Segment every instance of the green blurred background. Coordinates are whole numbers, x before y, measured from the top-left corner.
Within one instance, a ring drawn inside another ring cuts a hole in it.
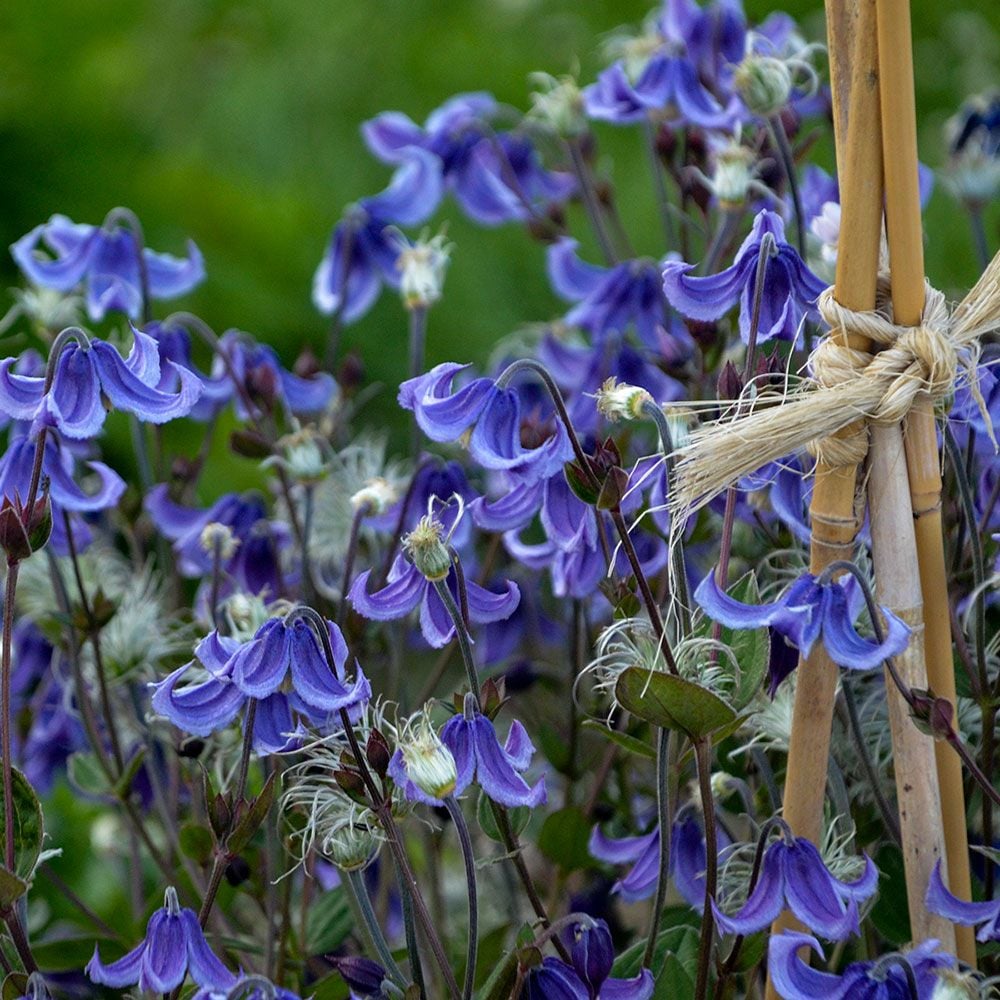
[[[401,109],[418,120],[454,92],[486,88],[516,107],[527,107],[528,73],[542,68],[558,75],[578,67],[585,82],[601,67],[600,39],[623,22],[641,20],[649,0],[401,0],[310,2],[306,0],[12,0],[0,9],[0,244],[8,244],[57,210],[79,221],[96,222],[116,203],[136,210],[153,248],[179,253],[187,236],[194,238],[207,258],[208,279],[189,304],[219,330],[236,325],[270,342],[289,360],[304,342],[321,351],[327,323],[310,305],[311,276],[344,204],[383,187],[389,171],[366,154],[358,124],[383,109]],[[550,318],[562,310],[543,277],[543,247],[528,241],[518,226],[478,231],[448,202],[441,209],[456,247],[444,299],[431,316],[428,359],[483,360],[493,342],[525,322]],[[915,30],[922,159],[935,166],[943,159],[942,123],[965,95],[996,85],[1000,63],[1000,5],[984,0],[939,5],[917,0]],[[368,317],[348,330],[343,343],[363,355],[369,378],[386,386],[375,406],[389,421],[394,388],[406,373],[405,317],[394,295],[386,295]],[[644,252],[661,254],[648,176],[637,131],[600,127],[599,134],[635,244]],[[952,199],[939,188],[930,207],[928,269],[933,280],[951,291],[970,283],[975,269],[967,225]],[[811,39],[823,38],[822,12],[814,0],[786,3]],[[12,285],[18,278],[8,254],[2,255],[0,280]],[[758,21],[772,9],[764,0],[747,0],[750,17]]]

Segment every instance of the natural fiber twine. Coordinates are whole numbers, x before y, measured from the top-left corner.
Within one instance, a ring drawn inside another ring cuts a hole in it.
[[[808,448],[827,466],[859,465],[867,451],[867,430],[864,422],[897,423],[904,419],[918,394],[927,393],[936,401],[953,393],[960,368],[966,371],[972,392],[985,412],[975,375],[979,337],[1000,325],[1000,253],[966,297],[949,316],[944,294],[927,284],[924,313],[919,327],[898,326],[892,322],[889,279],[880,278],[876,310],[857,312],[847,309],[835,300],[833,287],[823,291],[817,307],[832,331],[810,357],[811,378],[801,388],[771,406],[769,396],[760,400],[766,407],[740,412],[693,433],[690,443],[675,454],[675,477],[670,504],[672,513],[682,521],[742,477],[772,461]],[[858,350],[847,345],[862,339],[873,344],[872,352]]]

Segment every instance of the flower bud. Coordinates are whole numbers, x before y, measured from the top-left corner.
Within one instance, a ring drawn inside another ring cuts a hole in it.
[[[619,384],[613,375],[604,382],[596,396],[598,412],[612,423],[622,419],[632,420],[641,418],[644,404],[653,401],[649,392],[642,388],[625,383]]]
[[[30,512],[25,509],[18,496],[12,502],[5,496],[0,509],[0,547],[6,555],[8,564],[18,562],[28,558],[36,550],[44,546],[51,532],[51,511],[47,496],[42,497],[34,501]]]
[[[717,380],[717,391],[719,399],[726,400],[734,400],[740,398],[743,388],[743,380],[732,360],[727,360]]]
[[[344,823],[324,838],[321,848],[324,855],[338,868],[344,871],[359,871],[367,866],[377,846],[377,839],[367,827],[353,823]]]
[[[451,751],[441,742],[426,713],[421,713],[407,727],[402,735],[399,747],[406,770],[407,777],[426,795],[435,799],[444,799],[454,792],[457,782],[457,766]]]
[[[788,103],[793,85],[791,72],[786,62],[772,56],[749,53],[737,67],[734,74],[734,83],[747,108],[753,113],[762,117],[768,118],[778,113]]]
[[[382,984],[386,979],[386,973],[383,967],[374,961],[360,956],[348,956],[332,959],[333,964],[352,992],[365,1000],[381,1000],[385,995]]]
[[[593,995],[598,995],[598,991],[610,975],[614,960],[614,949],[608,925],[604,920],[597,920],[587,926],[582,923],[576,925],[574,929],[574,938],[571,949],[571,957],[573,966],[579,976],[588,986]]]
[[[403,548],[415,566],[427,580],[433,582],[446,579],[451,567],[452,559],[444,540],[442,525],[431,515],[426,515],[409,534],[404,537],[402,543]]]

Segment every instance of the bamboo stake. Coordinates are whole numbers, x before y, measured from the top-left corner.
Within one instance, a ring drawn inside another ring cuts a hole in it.
[[[927,687],[924,653],[923,606],[909,486],[901,425],[872,425],[868,491],[876,585],[880,600],[914,629],[908,648],[895,660],[904,682],[913,689]],[[955,929],[949,921],[926,911],[924,896],[934,864],[945,858],[939,787],[932,740],[914,727],[905,702],[887,677],[886,686],[911,931],[915,941],[936,937],[947,951],[955,951]],[[915,129],[908,0],[877,0],[880,99],[886,124],[896,119],[893,129]],[[923,305],[923,275],[919,272],[920,295],[915,294],[911,272],[913,245],[921,240],[919,221],[897,210],[887,217],[891,264],[903,267],[898,288],[893,287],[894,308],[899,322],[918,322]],[[915,188],[916,162],[906,163],[906,150],[888,146],[883,166],[896,194],[906,194],[911,170]]]
[[[875,303],[882,214],[882,173],[874,0],[827,0],[827,23],[832,90],[838,97],[835,125],[842,211],[839,245],[851,251],[838,253],[835,299],[852,310],[872,309]],[[818,843],[821,838],[831,731],[839,668],[830,660],[822,644],[816,644],[811,655],[799,662],[784,792],[784,816],[794,834]],[[834,560],[852,558],[857,527],[856,500],[857,466],[832,467],[821,462],[817,466],[810,509],[811,525],[810,571],[818,575]],[[829,334],[856,349],[868,350],[868,341],[835,329]],[[798,924],[789,914],[783,914],[772,927],[772,934]],[[863,430],[854,424],[839,434],[846,437]],[[777,996],[769,982],[767,990],[768,1000]]]
[[[894,321],[906,325],[919,325],[924,304],[923,240],[917,169],[917,141],[909,0],[879,0],[878,22],[881,99],[884,110],[883,133],[887,231],[890,251]],[[946,572],[941,521],[941,477],[932,401],[923,395],[912,409],[905,423],[904,443],[922,596],[927,678],[936,694],[954,704],[956,696]],[[936,770],[939,786],[950,889],[962,898],[971,899],[971,889],[962,767],[958,758],[945,743],[935,744]],[[976,954],[973,927],[956,928],[958,957],[975,968]]]

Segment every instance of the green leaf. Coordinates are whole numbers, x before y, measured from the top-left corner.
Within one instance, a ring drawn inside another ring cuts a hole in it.
[[[42,941],[32,940],[32,952],[39,966],[49,972],[67,972],[81,969],[88,962],[94,951],[95,945],[95,934],[91,932],[83,933],[61,934]],[[100,946],[101,955],[106,962],[119,958],[126,952],[120,944],[109,942]]]
[[[92,796],[104,796],[113,794],[113,788],[94,754],[80,751],[72,754],[68,761],[68,777],[71,784],[79,791],[85,795]]]
[[[873,858],[879,871],[879,891],[869,917],[877,931],[892,945],[899,946],[911,940],[904,864],[901,852],[895,845],[884,845]]]
[[[27,995],[27,986],[28,978],[26,974],[19,972],[15,972],[6,976],[0,989],[0,1000],[20,1000]]]
[[[179,844],[182,852],[200,864],[204,864],[211,858],[215,843],[214,838],[210,830],[194,822],[183,824],[179,831]]]
[[[658,934],[650,966],[655,982],[654,1000],[688,1000],[693,997],[698,953],[699,930],[689,924],[672,922],[671,914],[676,913],[676,920],[690,919],[690,911],[673,907],[664,916],[664,923],[669,925]],[[639,974],[646,942],[641,939],[620,955],[614,964],[612,972],[613,977],[631,978]]]
[[[27,892],[28,886],[27,882],[12,873],[4,866],[0,864],[0,909],[6,909]]]
[[[570,759],[567,742],[553,725],[541,723],[538,734],[539,744],[543,754],[556,770],[563,775],[568,774]]]
[[[311,956],[331,952],[342,944],[353,927],[353,920],[349,905],[342,889],[336,889],[320,895],[309,908],[306,938],[307,954]]]
[[[140,747],[132,756],[126,764],[118,781],[115,786],[114,790],[117,796],[122,797],[127,796],[131,789],[132,783],[141,766],[145,756],[146,751],[144,747]]]
[[[566,807],[551,814],[546,818],[539,834],[537,844],[542,853],[566,871],[571,871],[592,867],[595,863],[588,850],[590,831],[590,824],[582,810],[576,807]]]
[[[40,803],[30,783],[18,769],[12,767],[13,812],[15,863],[13,873],[6,871],[6,876],[14,875],[25,881],[30,881],[41,851],[44,835],[43,816]],[[0,830],[0,844],[6,844],[6,815],[2,814],[4,821]],[[0,794],[0,811],[3,811],[3,796]],[[8,892],[11,886],[4,886]]]
[[[237,853],[243,849],[263,822],[271,806],[274,796],[276,772],[271,772],[260,794],[253,799],[250,806],[238,821],[229,837],[227,846],[231,852]]]
[[[616,684],[615,694],[618,701],[626,710],[654,725],[683,732],[695,739],[703,737],[732,722],[737,717],[732,708],[715,694],[695,683],[675,675],[661,672],[651,672],[643,668],[632,666],[623,671]]]
[[[484,792],[480,791],[477,803],[477,818],[480,826],[487,837],[500,843],[504,842],[497,821],[495,810],[500,807],[495,806]],[[531,811],[528,807],[517,807],[506,810],[513,834],[518,837],[526,827],[530,819]]]
[[[631,754],[653,760],[656,756],[654,748],[636,737],[612,728],[597,720],[589,719],[583,721],[582,726],[598,733],[606,739],[618,745]]]
[[[498,962],[486,982],[476,995],[476,1000],[506,1000],[510,997],[516,982],[518,963],[518,951],[512,951],[504,957],[502,961]]]

